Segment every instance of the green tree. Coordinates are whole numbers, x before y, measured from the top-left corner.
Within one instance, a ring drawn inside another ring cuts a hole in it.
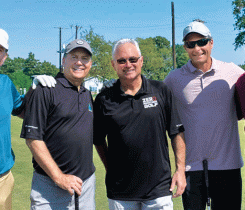
[[[170,48],[170,41],[165,38],[166,37],[157,36],[153,38],[154,41],[158,49],[166,48]]]
[[[38,75],[42,74],[41,69],[41,62],[39,60],[35,59],[35,55],[31,52],[30,52],[27,59],[25,60],[24,65],[23,73],[31,77],[33,75]]]
[[[13,61],[10,57],[7,57],[3,65],[1,66],[0,71],[1,74],[5,74],[8,75],[14,72],[15,72],[15,67],[14,69],[12,65]]]
[[[16,57],[18,58],[14,58],[13,61],[13,66],[15,69],[15,71],[23,71],[25,67],[25,59],[24,58]]]
[[[238,65],[243,69],[245,70],[245,63],[241,65]]]
[[[172,64],[171,51],[169,43],[164,37],[158,37],[160,36],[153,38],[148,38],[144,39],[140,38],[135,39],[138,41],[144,60],[143,69],[142,67],[142,72],[147,78],[157,80],[163,80],[172,68]]]
[[[50,75],[51,76],[55,77],[59,71],[59,69],[54,65],[49,62],[45,61],[41,63],[39,75],[42,74]]]
[[[112,69],[111,63],[112,55],[111,57],[112,48],[112,44],[109,40],[108,43],[104,38],[104,37],[94,33],[92,28],[91,27],[89,31],[86,30],[81,33],[81,38],[85,39],[90,45],[92,49],[93,53],[93,58],[92,56],[93,64],[89,74],[89,77],[94,77],[98,78],[99,81],[103,82],[117,77],[117,75],[113,68]]]
[[[183,46],[184,45],[181,45],[177,44],[176,47],[176,60],[177,68],[179,68],[186,64],[188,62],[189,58],[188,54],[185,50]]]
[[[28,76],[24,74],[22,70],[18,70],[20,71],[17,71],[9,75],[10,79],[12,80],[17,90],[20,90],[20,88],[26,88],[28,90],[31,85],[32,81],[32,79]]]
[[[19,57],[17,58],[12,59],[9,57],[8,56],[1,68],[0,71],[2,74],[6,74],[9,75],[17,71],[23,71],[24,67],[24,65],[25,59]]]
[[[17,58],[11,59],[9,56],[5,61],[3,66],[1,67],[0,71],[3,75],[4,74],[8,75],[13,82],[17,89],[18,91],[20,87],[21,88],[25,88],[28,89],[30,86],[32,81],[29,76],[26,76],[23,72],[24,67],[25,59],[19,57]]]
[[[245,8],[245,0],[235,0],[232,2],[233,8],[233,15],[235,16],[235,20],[234,29],[239,31],[235,39],[234,46],[235,46],[235,50],[240,47],[244,45],[245,43]]]
[[[24,74],[28,75],[29,76],[36,75],[40,75],[44,74],[49,75],[54,77],[59,71],[59,69],[54,65],[47,61],[41,62],[37,59],[35,59],[35,55],[31,52],[30,52],[27,59],[25,59],[23,66],[23,70]]]

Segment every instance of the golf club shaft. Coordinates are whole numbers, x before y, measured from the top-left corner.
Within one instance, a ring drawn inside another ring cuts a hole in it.
[[[77,193],[75,191],[75,210],[79,210],[79,197]]]
[[[205,182],[207,193],[207,204],[209,210],[210,208],[210,203],[209,190],[209,186],[208,171],[208,162],[205,158],[205,160],[203,160],[203,164],[204,174]]]

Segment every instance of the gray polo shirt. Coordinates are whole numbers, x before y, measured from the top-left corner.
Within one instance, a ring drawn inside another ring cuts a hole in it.
[[[241,168],[243,165],[241,154],[237,120],[234,97],[234,93],[235,83],[244,70],[233,63],[227,63],[216,60],[212,57],[212,65],[210,70],[204,73],[200,70],[195,68],[189,59],[188,63],[180,68],[173,71],[166,77],[164,81],[172,90],[173,94],[176,99],[177,107],[182,122],[185,128],[185,136],[187,149],[186,164],[186,171],[194,171],[203,169],[202,164],[202,159],[208,159],[210,170],[224,170]]]

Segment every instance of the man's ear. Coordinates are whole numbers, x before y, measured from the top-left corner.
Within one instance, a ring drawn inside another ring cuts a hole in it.
[[[115,67],[114,60],[111,60],[111,64],[115,71]]]
[[[143,59],[144,61],[143,56],[141,56],[140,60],[141,64],[141,68],[143,65]]]
[[[6,52],[3,58],[0,62],[0,66],[2,66],[3,65],[5,61],[8,56],[8,54]]]
[[[213,39],[210,40],[211,48],[212,50],[213,47]]]

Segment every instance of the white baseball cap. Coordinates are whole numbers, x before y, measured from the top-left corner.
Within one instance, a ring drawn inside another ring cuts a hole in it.
[[[212,38],[211,33],[208,28],[204,25],[204,23],[198,21],[194,21],[190,23],[183,31],[183,41],[185,41],[186,36],[191,33],[197,33],[203,35],[203,36],[208,38]]]
[[[0,29],[0,45],[1,45],[6,49],[8,50],[9,46],[8,42],[9,38],[9,37],[6,31],[2,29]]]

